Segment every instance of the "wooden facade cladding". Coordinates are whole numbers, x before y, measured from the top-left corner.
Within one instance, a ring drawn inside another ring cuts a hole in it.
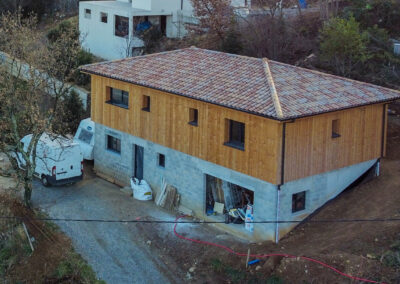
[[[280,160],[282,136],[282,123],[269,119],[230,109],[188,98],[99,76],[92,75],[92,93],[91,116],[94,122],[107,126],[164,146],[199,158],[269,182],[275,184],[280,182]],[[226,137],[226,119],[231,119],[245,124],[245,150],[240,150],[224,145]],[[106,103],[109,98],[107,92],[107,87],[121,89],[129,92],[129,108],[125,109]],[[190,108],[198,109],[198,126],[190,125]],[[142,111],[143,95],[151,97],[151,112]]]
[[[92,92],[91,115],[93,121],[101,124],[187,154],[274,184],[281,184],[281,169],[283,122],[273,120],[200,101],[92,74]],[[297,119],[292,122],[286,122],[284,158],[284,183],[306,177],[319,174],[381,157],[385,150],[387,108],[382,104],[377,104]],[[227,119],[245,123],[245,151],[224,145],[227,135]],[[125,109],[108,103],[110,87],[129,91],[129,108]],[[198,126],[189,124],[193,117],[189,109],[198,109]],[[149,96],[151,104],[150,111],[142,111],[144,96]],[[334,127],[338,129],[340,137],[332,138],[333,120],[336,120]]]
[[[387,115],[385,105],[377,104],[330,113],[299,119],[292,123],[287,123],[286,127],[285,154],[284,170],[285,176],[285,182],[299,179],[370,160],[380,158],[384,149],[386,132],[384,119]],[[332,138],[332,120],[338,120],[340,137]]]

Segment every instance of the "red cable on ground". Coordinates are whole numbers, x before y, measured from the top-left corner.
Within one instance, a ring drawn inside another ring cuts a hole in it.
[[[343,276],[353,280],[361,281],[371,283],[382,283],[377,281],[362,278],[349,275],[321,261],[307,257],[303,256],[296,256],[288,254],[282,254],[276,253],[274,254],[250,254],[251,257],[260,258],[265,258],[273,256],[279,256],[287,258],[299,258],[313,262],[323,266]],[[174,228],[174,233],[178,238],[196,243],[203,244],[211,246],[218,247],[238,256],[247,256],[247,253],[240,253],[235,251],[228,247],[221,245],[205,241],[187,238],[179,234],[176,230],[178,224],[179,223],[175,223]],[[176,218],[176,222],[180,219],[186,216],[181,216]]]

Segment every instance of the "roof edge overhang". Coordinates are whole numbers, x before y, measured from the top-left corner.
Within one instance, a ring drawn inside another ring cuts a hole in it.
[[[115,80],[135,85],[152,89],[184,97],[199,101],[208,103],[219,106],[238,111],[270,119],[280,122],[290,122],[297,119],[320,115],[340,111],[361,107],[375,104],[390,103],[400,99],[400,92],[398,98],[393,98],[381,100],[378,100],[366,103],[354,105],[342,108],[325,111],[311,113],[302,115],[281,117],[277,117],[265,115],[260,113],[232,107],[226,105],[213,102],[202,99],[192,97],[178,92],[174,92],[164,89],[144,84],[110,76],[108,76],[92,71],[84,70],[84,66],[79,68],[80,72],[85,74],[94,75]]]

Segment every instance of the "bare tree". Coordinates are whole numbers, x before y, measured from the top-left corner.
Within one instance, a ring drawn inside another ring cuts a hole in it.
[[[5,153],[10,160],[15,171],[15,177],[24,188],[24,198],[26,205],[30,206],[33,179],[36,166],[36,149],[41,136],[45,133],[52,133],[58,116],[62,110],[63,100],[70,95],[68,82],[72,77],[80,48],[79,39],[68,30],[62,31],[62,35],[53,42],[46,41],[40,34],[36,28],[37,19],[32,15],[23,19],[20,10],[15,13],[3,14],[0,18],[0,49],[7,54],[8,59],[4,65],[0,66],[0,151]],[[22,145],[21,140],[26,134],[33,134],[29,145]],[[21,164],[25,165],[23,170],[19,168]]]
[[[213,45],[211,44],[221,45],[229,31],[231,30],[232,26],[235,22],[235,15],[230,0],[191,0],[194,10],[194,15],[198,20],[198,24],[191,24],[187,25],[187,29],[191,32],[198,35],[201,34],[204,36],[202,39],[205,45]]]

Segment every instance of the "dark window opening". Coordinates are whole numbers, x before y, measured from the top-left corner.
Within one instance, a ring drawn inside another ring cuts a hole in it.
[[[107,136],[107,149],[117,153],[121,153],[121,140],[112,136],[108,135]]]
[[[165,155],[163,154],[158,154],[158,165],[161,167],[165,168]]]
[[[115,18],[115,35],[120,37],[124,37],[128,36],[129,30],[129,18],[116,15]]]
[[[244,150],[245,146],[245,124],[243,123],[232,120],[226,119],[226,134],[225,145],[233,147],[242,150]]]
[[[292,195],[292,213],[298,212],[304,210],[305,208],[306,197],[306,193],[307,192],[303,191]]]
[[[86,9],[84,10],[85,16],[85,18],[90,19],[91,17],[91,10],[90,9]]]
[[[339,127],[340,127],[339,123],[339,119],[335,119],[337,120],[332,120],[332,138],[337,138],[341,136],[340,133]]]
[[[160,30],[163,36],[167,35],[166,34],[166,29],[167,21],[166,16],[161,16],[160,19]]]
[[[150,104],[151,100],[150,96],[148,96],[144,95],[143,98],[142,106],[142,110],[145,111],[150,112]]]
[[[189,111],[189,124],[194,126],[198,126],[198,109],[190,108]]]
[[[113,88],[109,88],[108,93],[109,91],[109,99],[107,102],[114,105],[125,108],[128,108],[129,106],[129,93],[125,91]]]
[[[108,22],[108,14],[103,12],[100,13],[101,22],[106,23]]]

